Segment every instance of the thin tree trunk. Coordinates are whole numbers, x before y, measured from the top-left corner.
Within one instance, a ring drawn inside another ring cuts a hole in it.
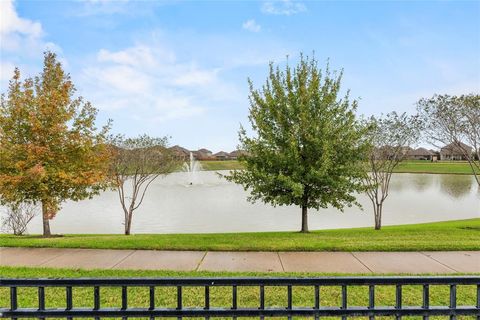
[[[129,211],[127,215],[126,213],[125,230],[125,235],[130,235],[131,231],[131,225],[133,216],[133,212]]]
[[[382,204],[380,203],[381,204],[376,204],[375,213],[375,230],[380,230],[381,228],[382,210]]]
[[[308,209],[306,205],[303,205],[302,208],[302,221],[301,232],[303,233],[307,233],[309,232],[308,225]]]
[[[42,201],[42,210],[43,228],[43,236],[46,237],[50,237],[51,235],[51,233],[49,221],[50,220],[49,217],[48,206],[45,201]]]

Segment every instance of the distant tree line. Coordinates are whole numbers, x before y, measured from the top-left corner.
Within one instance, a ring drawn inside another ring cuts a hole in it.
[[[261,201],[273,205],[297,205],[301,212],[301,232],[308,232],[308,210],[331,207],[341,210],[352,205],[359,205],[355,194],[366,193],[372,203],[375,229],[380,229],[384,202],[389,194],[389,186],[393,171],[407,156],[405,148],[415,144],[422,136],[433,144],[453,144],[463,150],[479,186],[480,159],[480,95],[474,94],[457,96],[439,95],[417,101],[417,115],[398,114],[393,112],[378,117],[362,118],[356,115],[358,102],[350,97],[349,92],[342,94],[341,84],[343,72],[332,71],[328,65],[322,71],[316,59],[301,55],[298,65],[282,68],[271,64],[266,82],[258,90],[250,80],[250,123],[255,135],[250,137],[242,126],[239,133],[241,153],[239,157],[246,169],[233,171],[226,179],[241,184],[250,194],[249,201]],[[134,213],[142,203],[149,187],[159,176],[167,174],[179,167],[180,159],[169,150],[167,137],[155,138],[146,135],[130,138],[110,135],[111,121],[100,128],[96,127],[97,110],[87,101],[75,95],[75,86],[53,52],[45,52],[43,70],[37,77],[21,79],[20,70],[16,69],[7,91],[0,99],[0,204],[7,206],[7,215],[2,224],[3,228],[22,234],[39,209],[42,215],[44,236],[51,236],[50,223],[66,200],[77,201],[90,198],[109,188],[117,191],[124,216],[124,234],[130,234]],[[463,148],[465,143],[473,148],[473,153]]]

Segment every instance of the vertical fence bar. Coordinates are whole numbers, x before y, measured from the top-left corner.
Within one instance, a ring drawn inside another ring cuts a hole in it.
[[[314,288],[314,292],[315,298],[314,307],[315,309],[319,309],[320,305],[320,287],[319,285],[315,285]]]
[[[66,310],[71,310],[73,307],[73,299],[72,288],[71,286],[67,286],[66,289]]]
[[[38,287],[38,310],[41,311],[45,310],[45,288],[43,287]],[[43,317],[39,317],[39,319],[46,319]]]
[[[17,287],[10,287],[10,308],[11,310],[15,310],[18,308],[17,293]]]
[[[151,310],[155,309],[155,288],[154,286],[150,286],[149,289],[149,310]]]
[[[369,285],[369,304],[368,309],[374,309],[375,305],[375,285]],[[372,315],[368,317],[370,320],[374,320],[375,318],[376,317]]]
[[[289,285],[287,287],[287,309],[290,310],[292,309],[292,287],[293,286]],[[293,319],[292,318],[289,314],[288,319],[289,320]]]
[[[238,286],[234,285],[232,287],[232,309],[235,310],[237,309],[237,287]],[[232,318],[233,320],[237,320],[235,319],[238,317],[234,316]]]
[[[70,286],[66,286],[66,310],[71,310],[73,307],[73,300],[72,287]],[[73,320],[73,317],[67,317],[67,320]]]
[[[477,286],[477,309],[480,309],[480,284],[478,285]],[[480,313],[477,317],[477,320],[480,320]]]
[[[265,308],[265,290],[263,285],[260,285],[259,290],[259,302],[260,304],[259,309],[264,310]],[[264,318],[264,316],[260,316],[260,319],[263,320]]]
[[[237,287],[238,286],[234,285],[232,287],[232,309],[237,309]]]
[[[94,286],[94,305],[93,309],[95,310],[99,310],[100,308],[100,288],[98,286]],[[96,320],[100,320],[100,317],[96,316],[95,319]]]
[[[154,310],[155,308],[155,286],[150,286],[149,289],[149,310]],[[150,320],[154,320],[155,318],[154,316],[150,316]]]
[[[13,311],[17,309],[18,308],[17,293],[17,287],[10,287],[10,309]],[[12,320],[17,320],[17,318],[12,318]]]
[[[318,310],[320,307],[320,289],[319,285],[315,285],[314,288],[314,309]],[[318,312],[317,314],[315,314],[314,320],[318,320],[319,318]]]
[[[428,284],[424,284],[423,287],[423,301],[422,308],[427,309],[429,309],[430,302],[429,301],[429,286]],[[423,315],[423,320],[428,320],[430,316],[426,315],[424,317]]]
[[[121,310],[126,310],[128,307],[128,290],[127,286],[122,286],[122,303]],[[127,320],[129,318],[124,316],[125,317],[122,317],[123,320]]]
[[[347,287],[346,285],[342,285],[341,290],[342,291],[341,298],[341,309],[347,309],[347,298],[348,300],[347,293]],[[346,316],[342,316],[342,320],[346,320],[347,318]]]
[[[38,287],[38,309],[41,310],[45,310],[45,288],[43,287]]]
[[[264,287],[262,284],[259,289],[260,289],[260,293],[259,297],[260,307],[258,308],[263,309],[265,308],[265,292]]]
[[[401,310],[402,308],[402,285],[397,284],[396,287],[396,296],[395,309],[397,310]],[[397,313],[396,316],[396,320],[401,320],[402,318],[402,316],[401,315]]]
[[[94,286],[94,310],[99,310],[100,308],[100,288],[98,286]]]
[[[455,309],[457,305],[456,292],[456,286],[457,285],[454,284],[450,285],[450,303],[449,307],[452,309]],[[450,318],[450,320],[456,320],[456,315],[451,315]]]
[[[205,304],[204,308],[205,310],[209,310],[210,308],[210,288],[209,286],[205,286]],[[207,320],[211,317],[206,316],[205,319]]]
[[[177,286],[177,310],[181,310],[182,308],[182,288],[181,286]],[[181,316],[176,318],[179,320],[183,319],[182,318]]]

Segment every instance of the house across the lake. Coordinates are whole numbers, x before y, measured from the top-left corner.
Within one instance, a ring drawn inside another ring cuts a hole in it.
[[[213,160],[212,153],[210,150],[203,148],[196,151],[192,151],[194,157],[198,160]]]
[[[411,160],[424,160],[435,161],[438,159],[436,154],[434,151],[426,149],[426,148],[421,147],[416,149],[411,149],[408,151],[407,158]]]
[[[213,154],[213,156],[215,159],[216,160],[228,160],[230,159],[230,155],[227,152],[221,151],[220,152]]]
[[[467,156],[465,155],[471,154],[473,149],[469,146],[461,142],[456,142],[458,143],[452,143],[445,146],[440,150],[440,160],[467,160]]]
[[[190,151],[189,150],[178,145],[176,145],[169,148],[169,150],[171,150],[173,152],[174,156],[178,158],[179,159],[184,160],[188,159],[190,155]]]

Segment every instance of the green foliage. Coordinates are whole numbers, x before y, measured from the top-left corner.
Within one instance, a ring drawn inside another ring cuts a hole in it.
[[[17,68],[8,88],[7,96],[2,95],[0,106],[0,203],[42,202],[43,217],[47,221],[55,216],[62,202],[68,199],[76,201],[91,197],[107,187],[107,172],[110,153],[105,143],[108,126],[98,131],[95,125],[97,111],[89,102],[85,102],[81,97],[74,98],[75,88],[68,74],[64,72],[54,53],[45,52],[43,73],[34,78],[27,78],[21,83],[20,73]],[[45,230],[47,236],[50,230]]]
[[[329,205],[341,210],[345,207],[356,203],[354,193],[363,190],[360,180],[364,169],[359,165],[368,146],[363,141],[364,131],[357,120],[355,114],[358,102],[350,100],[348,93],[340,98],[340,85],[343,73],[330,72],[328,65],[324,72],[318,68],[316,60],[301,56],[299,64],[293,69],[288,65],[284,72],[270,64],[270,75],[260,91],[254,88],[250,80],[250,114],[249,119],[256,136],[248,137],[246,131],[242,127],[239,134],[241,147],[247,153],[239,158],[245,163],[245,170],[233,172],[227,179],[242,185],[251,192],[250,201],[260,200],[273,205],[296,205],[305,208],[325,208]]]

